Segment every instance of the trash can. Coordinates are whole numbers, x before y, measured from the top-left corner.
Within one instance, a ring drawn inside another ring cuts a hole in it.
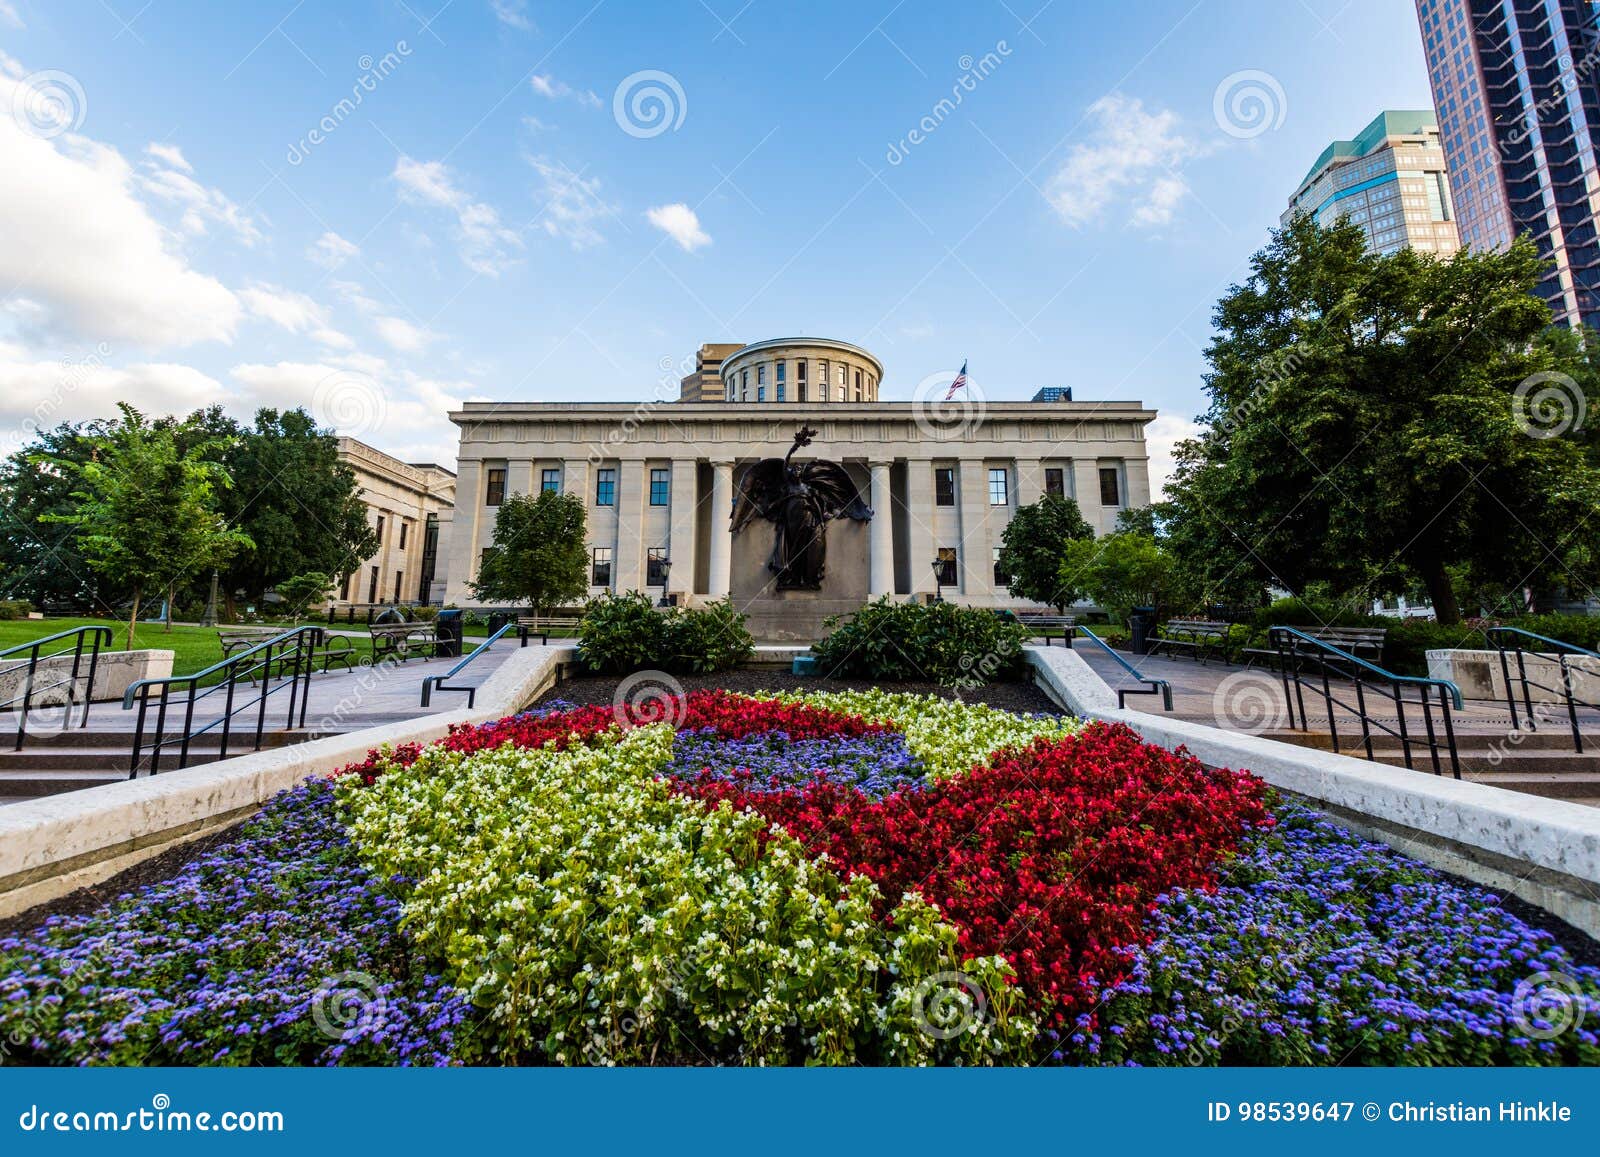
[[[488,634],[492,636],[503,627],[513,620],[513,614],[506,612],[489,613],[487,626]]]
[[[1141,656],[1148,654],[1150,646],[1150,638],[1154,625],[1155,607],[1133,607],[1130,616],[1131,648],[1134,654]]]
[[[436,620],[437,656],[443,658],[458,658],[462,654],[464,631],[464,623],[463,612],[459,609],[444,609],[439,612]]]

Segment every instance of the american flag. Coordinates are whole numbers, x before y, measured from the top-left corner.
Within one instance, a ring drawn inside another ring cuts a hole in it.
[[[967,385],[967,364],[964,359],[962,368],[950,385],[943,400],[948,401],[955,397],[956,393]]]

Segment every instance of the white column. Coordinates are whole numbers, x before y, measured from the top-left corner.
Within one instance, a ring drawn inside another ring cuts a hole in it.
[[[958,470],[958,496],[961,534],[958,549],[958,561],[962,594],[969,600],[977,600],[980,605],[986,605],[993,593],[993,572],[988,530],[989,499],[986,463],[981,459],[962,458]]]
[[[484,510],[483,475],[480,461],[462,460],[457,462],[457,473],[453,514],[450,523],[449,558],[445,601],[461,605],[474,601],[465,583],[476,578],[481,516]],[[357,575],[356,602],[364,597],[365,573]]]
[[[507,463],[506,489],[505,494],[508,498],[514,494],[533,495],[537,494],[537,484],[534,460],[514,460]]]
[[[1018,458],[1015,462],[1015,497],[1014,506],[1018,507],[1035,504],[1043,497],[1045,464],[1037,458]]]
[[[696,527],[698,513],[697,490],[697,460],[692,458],[674,458],[671,463],[670,526],[668,541],[668,556],[671,564],[665,593],[682,593],[685,603],[694,592]]]
[[[1098,466],[1097,460],[1090,458],[1076,458],[1072,464],[1075,482],[1075,496],[1081,512],[1086,520],[1096,531],[1097,535],[1103,535],[1112,531],[1116,512],[1107,510],[1101,506]]]
[[[713,474],[710,519],[710,573],[708,587],[709,595],[714,599],[726,597],[731,591],[731,550],[732,542],[729,526],[733,497],[733,460],[712,460]]]
[[[648,461],[624,458],[618,464],[617,504],[618,520],[617,544],[613,556],[613,588],[617,593],[645,590],[646,524],[648,513]]]
[[[932,462],[926,459],[911,459],[907,465],[908,568],[912,593],[933,594],[936,588],[932,566],[937,546],[933,531],[936,514]]]
[[[869,525],[870,559],[869,592],[875,596],[894,593],[893,527],[891,520],[891,463],[887,461],[871,461],[870,465],[871,477],[871,502],[873,517]]]

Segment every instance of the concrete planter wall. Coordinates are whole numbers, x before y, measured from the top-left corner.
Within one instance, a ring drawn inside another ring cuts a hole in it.
[[[1491,650],[1431,650],[1426,652],[1430,677],[1446,679],[1456,683],[1466,699],[1505,701],[1506,693],[1499,652]],[[1600,703],[1600,673],[1591,666],[1580,665],[1579,656],[1569,660],[1573,694],[1579,699]],[[1555,656],[1526,653],[1523,658],[1528,679],[1548,687],[1561,687],[1560,663]],[[1507,655],[1507,661],[1521,703],[1520,686],[1515,656]],[[1535,701],[1552,698],[1549,692],[1541,693],[1536,686],[1530,691]]]
[[[170,677],[175,654],[172,650],[146,650],[102,652],[99,657],[90,698],[95,702],[120,700],[130,684],[141,679]],[[23,693],[28,662],[8,660],[0,663],[0,702],[9,702]],[[35,674],[35,688],[65,680],[71,673],[73,659],[68,655],[41,660]],[[65,702],[67,687],[63,684],[54,688],[35,691],[35,705],[48,706]],[[80,678],[87,679],[89,663],[86,655],[80,665]]]

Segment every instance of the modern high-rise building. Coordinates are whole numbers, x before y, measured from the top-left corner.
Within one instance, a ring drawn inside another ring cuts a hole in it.
[[[1325,225],[1343,216],[1366,230],[1371,249],[1386,254],[1407,246],[1422,252],[1448,254],[1460,248],[1450,183],[1435,116],[1431,110],[1383,111],[1352,140],[1336,140],[1323,151],[1291,197],[1281,221],[1286,224],[1298,214],[1309,213]]]
[[[1596,148],[1600,141],[1600,4],[1593,0],[1418,0],[1417,6],[1446,159],[1453,181],[1462,243],[1476,249],[1500,248],[1526,232],[1553,266],[1539,289],[1561,321],[1600,325],[1600,241],[1596,232],[1596,212],[1600,207],[1600,175],[1596,169]]]

